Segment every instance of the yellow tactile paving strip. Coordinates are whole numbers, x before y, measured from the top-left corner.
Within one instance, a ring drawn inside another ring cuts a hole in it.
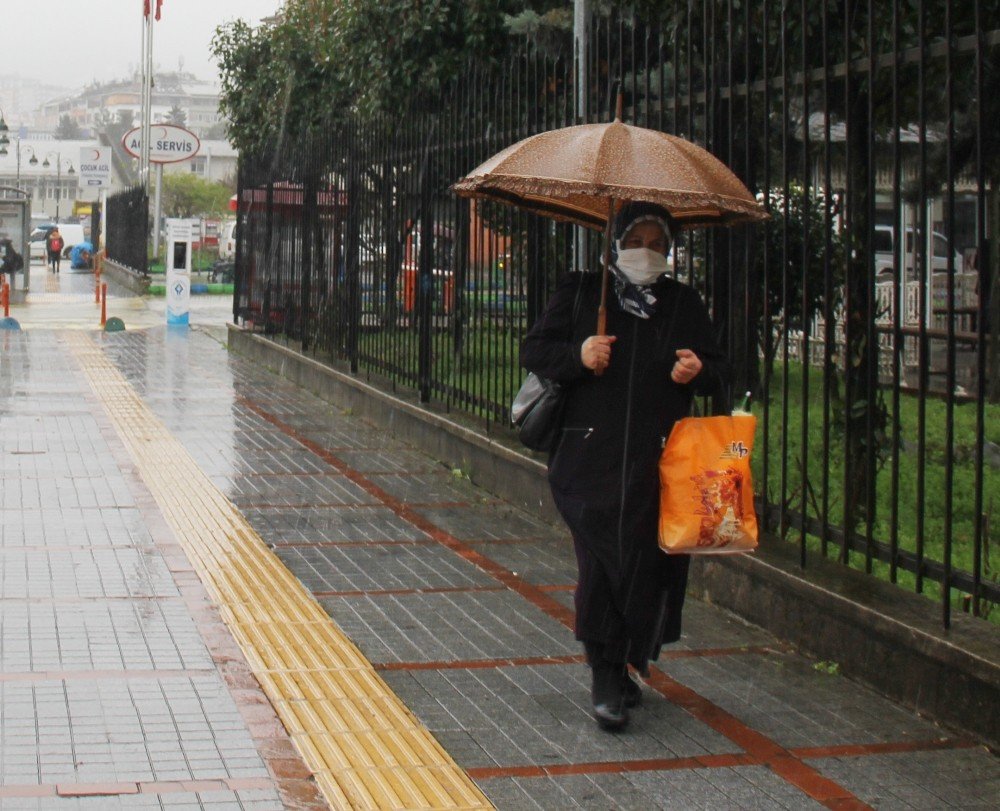
[[[378,675],[367,660],[266,545],[231,502],[219,491],[86,333],[65,333],[65,338],[136,463],[145,482],[247,658],[257,678],[333,808],[491,808],[489,801]]]

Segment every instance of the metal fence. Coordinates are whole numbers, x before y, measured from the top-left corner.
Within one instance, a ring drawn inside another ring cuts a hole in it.
[[[148,196],[143,186],[134,186],[109,196],[106,203],[106,246],[108,258],[145,276],[148,272],[148,257],[147,246],[149,230],[149,205]]]
[[[1000,492],[1000,424],[997,296],[988,296],[997,268],[996,132],[998,18],[996,3],[837,3],[716,1],[679,4],[676,14],[654,21],[595,17],[583,46],[525,43],[501,66],[474,65],[437,99],[397,111],[389,121],[341,123],[320,136],[283,141],[267,154],[241,157],[235,317],[392,388],[415,389],[422,400],[478,416],[487,431],[505,431],[508,405],[523,376],[517,364],[518,346],[560,273],[576,267],[596,268],[597,239],[565,226],[497,206],[458,200],[447,186],[490,155],[530,134],[575,123],[607,120],[616,87],[623,89],[625,121],[675,133],[708,147],[755,190],[773,215],[768,225],[683,233],[672,254],[675,273],[703,293],[736,369],[736,390],[753,390],[760,419],[755,468],[759,510],[766,529],[798,544],[803,566],[814,554],[831,557],[920,591],[939,583],[943,623],[955,607],[985,615],[1000,598],[996,569],[990,560],[990,518]]]

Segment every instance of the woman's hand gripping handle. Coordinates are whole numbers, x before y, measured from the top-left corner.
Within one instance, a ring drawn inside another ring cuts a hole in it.
[[[611,352],[611,346],[616,340],[616,336],[600,335],[594,335],[586,339],[581,347],[581,361],[586,368],[600,374],[606,369],[610,362]]]

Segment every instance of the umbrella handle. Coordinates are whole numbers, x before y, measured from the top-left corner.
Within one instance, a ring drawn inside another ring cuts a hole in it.
[[[602,281],[600,303],[598,311],[596,335],[601,336],[606,335],[607,326],[607,311],[606,306],[611,247],[611,240],[614,220],[615,206],[615,198],[609,198],[608,209],[608,217],[604,235]],[[597,377],[603,374],[604,368],[594,369],[594,373]]]

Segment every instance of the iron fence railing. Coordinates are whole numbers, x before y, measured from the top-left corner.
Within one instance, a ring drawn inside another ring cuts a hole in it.
[[[148,260],[147,245],[149,230],[149,201],[145,189],[141,186],[134,186],[109,196],[106,205],[106,246],[108,258],[145,276],[148,272]]]
[[[494,205],[458,200],[447,186],[488,156],[530,134],[583,121],[607,120],[615,88],[623,90],[625,121],[671,132],[707,146],[756,191],[773,216],[768,225],[684,233],[673,251],[674,272],[704,295],[736,370],[735,389],[753,391],[760,420],[755,472],[760,513],[766,529],[797,544],[804,567],[812,555],[825,555],[920,591],[939,583],[944,625],[955,607],[986,615],[1000,599],[997,572],[990,560],[990,518],[1000,494],[1000,349],[998,297],[989,295],[997,274],[997,180],[1000,133],[995,127],[1000,33],[995,3],[848,3],[707,1],[683,4],[656,23],[617,17],[595,17],[583,46],[524,43],[498,68],[475,64],[433,104],[415,105],[381,121],[344,121],[320,135],[282,141],[265,154],[241,156],[235,316],[247,324],[300,343],[304,350],[444,406],[480,416],[487,431],[506,430],[508,405],[522,378],[517,346],[562,271],[597,268],[597,236]]]

